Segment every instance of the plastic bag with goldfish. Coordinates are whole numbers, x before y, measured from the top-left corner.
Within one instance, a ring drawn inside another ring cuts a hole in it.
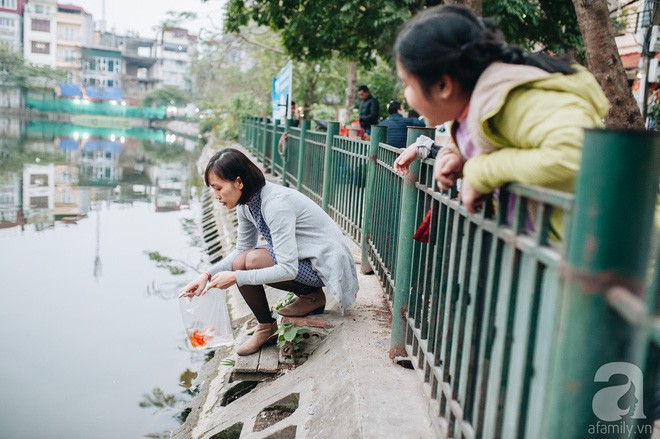
[[[184,325],[190,345],[195,349],[200,350],[212,348],[233,343],[233,335],[226,300],[226,291],[214,288],[209,290],[203,296],[181,297],[179,301]]]

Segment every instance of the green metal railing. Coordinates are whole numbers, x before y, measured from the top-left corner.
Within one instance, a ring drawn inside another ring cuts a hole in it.
[[[326,139],[326,133],[314,131],[306,131],[304,138],[304,152],[300,155],[302,159],[302,169],[299,168],[299,174],[301,177],[299,180],[300,186],[299,190],[318,204],[322,206],[322,194],[324,175],[324,155]]]
[[[337,136],[333,140],[332,155],[334,172],[330,176],[330,185],[332,189],[332,193],[329,198],[328,210],[330,215],[341,228],[357,243],[361,242],[363,223],[363,213],[367,167],[367,155],[369,148],[369,142]]]
[[[605,364],[636,364],[643,373],[643,392],[634,394],[645,408],[645,417],[630,415],[620,423],[640,437],[650,437],[652,398],[659,385],[660,361],[660,252],[654,265],[649,264],[653,212],[660,173],[660,145],[656,137],[644,134],[588,131],[575,195],[513,183],[499,190],[478,214],[470,215],[457,199],[457,190],[435,191],[432,174],[433,160],[414,162],[405,178],[395,173],[392,164],[401,151],[384,143],[386,128],[373,126],[371,142],[339,137],[338,123],[331,122],[326,135],[302,129],[291,133],[287,149],[297,147],[297,169],[287,163],[287,179],[322,206],[348,235],[362,246],[362,270],[374,269],[393,307],[391,357],[408,356],[427,389],[431,408],[443,436],[461,438],[588,438],[591,429],[603,423],[593,406],[596,393],[608,385],[595,381],[596,371]],[[261,151],[255,120],[245,122],[249,151]],[[412,235],[430,210],[430,225],[427,243],[412,241]],[[408,144],[420,134],[433,135],[429,129],[409,128]]]
[[[366,204],[371,207],[370,223],[368,231],[365,230],[365,238],[363,248],[363,254],[367,254],[375,273],[383,286],[390,300],[393,300],[395,285],[394,276],[397,264],[397,231],[399,230],[401,206],[400,202],[404,179],[393,171],[392,164],[401,150],[379,142],[380,134],[385,132],[384,128],[380,133],[380,128],[372,128],[376,142],[376,156],[371,161],[374,176],[372,187],[368,188],[367,194],[370,198]]]
[[[293,187],[297,187],[299,174],[298,169],[301,145],[301,139],[305,137],[301,135],[302,129],[306,131],[309,121],[304,121],[307,123],[302,127],[286,127],[286,131],[288,132],[288,137],[284,153],[282,156],[284,166],[283,179],[283,183]]]
[[[270,131],[270,139],[272,147],[271,151],[272,167],[272,173],[279,176],[284,177],[284,157],[279,153],[278,149],[278,145],[281,137],[285,130],[285,127],[279,124],[276,119]]]

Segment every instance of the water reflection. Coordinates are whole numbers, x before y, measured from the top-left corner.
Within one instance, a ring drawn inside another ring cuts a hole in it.
[[[0,339],[2,387],[0,437],[87,437],[102,438],[135,437],[175,428],[185,400],[193,393],[191,373],[205,358],[187,350],[177,302],[171,300],[200,259],[200,250],[194,247],[195,213],[187,208],[195,201],[199,180],[192,168],[196,157],[196,142],[160,130],[95,128],[47,121],[0,120],[0,288],[4,301],[0,313]],[[156,267],[145,252],[171,255],[182,268],[183,275]],[[143,402],[167,402],[172,394],[178,405],[169,409],[166,404],[153,415],[138,406]],[[36,414],[41,422],[32,422]],[[175,385],[179,376],[181,387]]]
[[[48,121],[25,121],[15,119],[1,121],[0,128],[0,228],[21,227],[31,223],[38,231],[54,226],[55,220],[73,224],[86,217],[94,202],[111,200],[115,202],[131,204],[135,201],[153,201],[157,213],[188,208],[191,196],[190,186],[186,185],[191,176],[189,164],[182,160],[196,145],[196,141],[162,131],[143,128],[114,129],[103,127],[93,127]]]

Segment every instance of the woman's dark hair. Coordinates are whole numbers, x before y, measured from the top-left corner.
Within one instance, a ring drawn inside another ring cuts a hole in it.
[[[259,168],[244,154],[238,150],[233,148],[226,148],[213,155],[207,164],[204,175],[205,185],[209,186],[209,178],[211,171],[221,179],[232,182],[239,176],[244,186],[238,204],[246,204],[254,194],[258,192],[265,184],[265,177]]]
[[[508,45],[502,33],[492,20],[483,20],[476,17],[467,7],[460,5],[448,5],[430,8],[420,13],[410,20],[399,33],[394,48],[397,59],[406,72],[416,77],[424,90],[428,91],[445,74],[457,80],[464,92],[471,93],[484,70],[492,63],[497,61],[506,63],[534,66],[551,73],[571,74],[576,72],[565,60],[541,54],[530,54],[517,47]]]

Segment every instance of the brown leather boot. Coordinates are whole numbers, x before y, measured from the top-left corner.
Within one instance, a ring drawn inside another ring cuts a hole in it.
[[[264,345],[276,339],[275,334],[278,328],[276,322],[271,323],[258,323],[254,329],[252,336],[242,344],[236,348],[236,353],[241,356],[249,355],[258,351]]]
[[[324,312],[326,301],[324,291],[320,290],[317,292],[301,295],[289,305],[278,310],[278,314],[285,317],[302,317],[311,314],[321,314]]]

